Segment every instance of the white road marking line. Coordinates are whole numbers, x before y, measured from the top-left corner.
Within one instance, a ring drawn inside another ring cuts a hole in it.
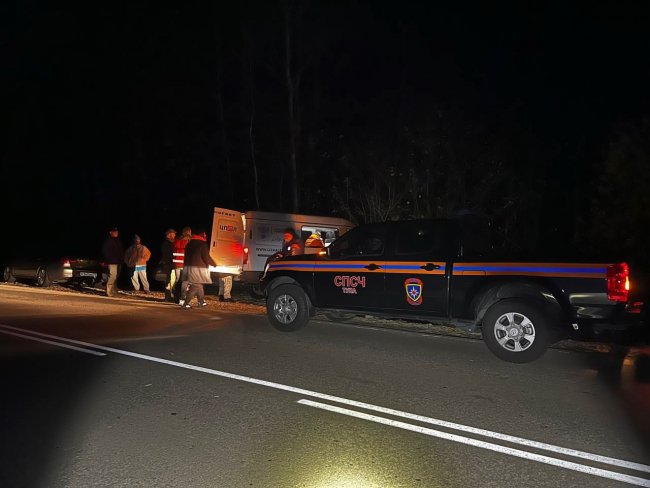
[[[35,337],[11,332],[4,330],[0,330],[0,333],[10,335],[27,339],[40,342],[49,344],[82,352],[99,356],[106,356],[106,354],[99,352],[90,350],[56,342],[43,339],[39,339]]]
[[[313,391],[249,377],[159,358],[70,339],[13,327],[0,324],[0,328],[6,328],[50,338],[66,341],[71,343],[94,348],[106,351],[178,367],[281,390],[355,407],[415,421],[461,431],[533,448],[545,450],[564,455],[581,458],[600,463],[643,472],[650,472],[650,466],[642,464],[594,454],[536,441],[521,438],[509,435],[410,413]]]
[[[369,421],[455,442],[521,458],[546,464],[617,481],[639,486],[650,487],[650,480],[601,469],[533,453],[461,436],[377,416],[308,400],[303,399],[296,402],[300,404]]]

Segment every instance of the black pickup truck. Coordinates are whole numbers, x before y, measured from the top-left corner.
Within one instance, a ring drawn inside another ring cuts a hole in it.
[[[489,231],[467,225],[461,219],[393,222],[365,225],[349,231],[318,254],[289,257],[268,264],[261,281],[261,288],[267,298],[267,311],[270,322],[278,330],[288,332],[303,328],[318,311],[324,311],[334,318],[355,315],[372,315],[426,321],[446,322],[470,331],[481,329],[485,343],[496,356],[507,361],[521,363],[534,361],[543,355],[552,343],[581,328],[612,325],[616,326],[631,318],[628,302],[630,279],[628,264],[621,262],[587,263],[534,261],[518,259],[503,245],[496,247]]]

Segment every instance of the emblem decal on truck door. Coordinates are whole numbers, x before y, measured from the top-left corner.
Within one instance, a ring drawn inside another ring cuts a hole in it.
[[[414,278],[410,278],[405,281],[405,285],[407,300],[410,305],[418,306],[422,304],[422,299],[423,283],[418,279]]]

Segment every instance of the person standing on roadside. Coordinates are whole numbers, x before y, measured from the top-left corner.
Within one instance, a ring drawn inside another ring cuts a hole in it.
[[[198,229],[185,248],[184,264],[181,279],[190,283],[190,288],[187,294],[185,302],[180,307],[184,309],[191,309],[191,301],[196,295],[198,302],[198,306],[203,307],[207,306],[204,297],[203,284],[212,284],[209,266],[216,266],[216,263],[210,255],[207,243],[207,237],[206,232],[202,229]]]
[[[174,241],[173,259],[176,287],[174,295],[180,305],[184,305],[188,287],[188,283],[181,280],[181,274],[184,266],[185,250],[192,236],[192,232],[190,227],[186,227],[182,229],[182,235]]]
[[[106,290],[107,296],[111,297],[115,297],[119,296],[116,281],[119,275],[124,258],[124,249],[121,241],[118,236],[119,234],[117,228],[110,228],[109,235],[102,245],[102,253],[109,270],[109,276],[107,281]]]
[[[228,302],[233,303],[236,301],[231,297],[232,283],[232,276],[229,275],[219,278],[219,301],[224,302]]]
[[[174,302],[174,288],[176,280],[176,275],[174,271],[174,255],[173,257],[174,249],[174,243],[176,234],[176,230],[169,228],[165,234],[166,238],[161,245],[161,259],[160,264],[164,273],[166,274],[165,299],[166,302]]]
[[[141,283],[145,294],[149,294],[149,285],[146,274],[146,265],[151,256],[151,253],[147,247],[141,244],[141,239],[136,233],[133,243],[126,251],[124,257],[125,262],[129,268],[132,282],[135,291],[140,291],[140,281]]]

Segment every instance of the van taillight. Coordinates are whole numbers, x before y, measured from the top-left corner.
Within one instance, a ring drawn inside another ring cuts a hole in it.
[[[248,264],[249,253],[249,249],[248,247],[244,247],[244,254],[243,263],[244,265]]]
[[[613,301],[622,302],[627,302],[630,288],[629,273],[629,269],[626,263],[618,264],[607,266],[607,285],[608,299]]]

